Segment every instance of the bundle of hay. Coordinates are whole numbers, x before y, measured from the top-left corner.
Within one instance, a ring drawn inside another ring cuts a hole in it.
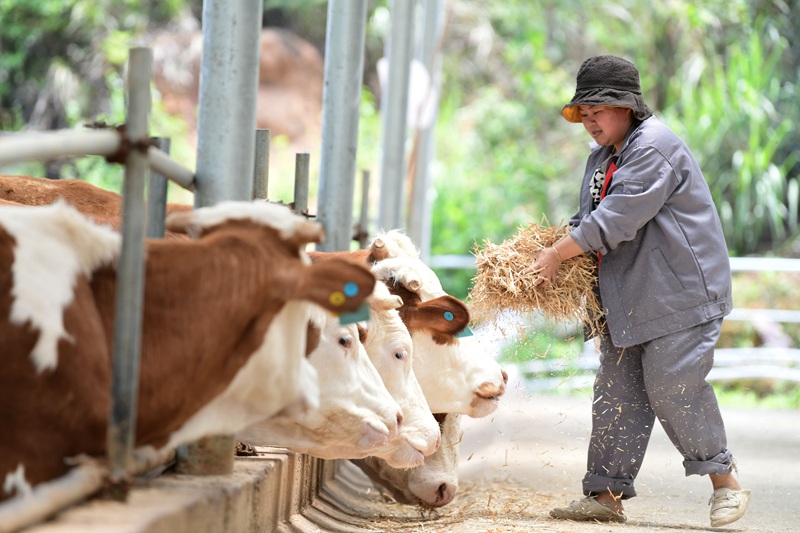
[[[468,298],[472,315],[476,322],[495,323],[502,312],[511,310],[520,313],[538,312],[545,318],[552,321],[579,320],[593,328],[597,328],[596,321],[603,315],[592,287],[596,284],[596,260],[593,254],[583,254],[567,260],[560,265],[555,283],[534,286],[539,274],[535,273],[522,274],[527,269],[533,265],[532,253],[551,246],[569,232],[566,225],[553,226],[531,224],[527,227],[520,227],[516,236],[498,245],[485,240],[481,250],[476,243],[475,251],[477,272]]]

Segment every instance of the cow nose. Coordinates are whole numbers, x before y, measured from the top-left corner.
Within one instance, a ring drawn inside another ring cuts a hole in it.
[[[396,414],[396,419],[398,431],[399,431],[402,426],[404,418],[402,412],[398,411]]]
[[[451,502],[456,493],[456,489],[454,485],[445,482],[440,485],[437,490],[436,497],[436,506],[442,506],[446,505]]]

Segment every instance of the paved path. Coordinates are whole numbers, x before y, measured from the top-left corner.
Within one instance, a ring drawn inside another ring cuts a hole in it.
[[[488,419],[465,419],[460,461],[460,481],[472,493],[484,491],[501,501],[504,487],[516,495],[510,506],[512,516],[520,507],[520,495],[528,499],[529,506],[516,521],[499,507],[493,511],[497,530],[482,526],[472,529],[466,521],[461,528],[443,529],[447,531],[523,531],[525,527],[538,531],[739,531],[773,533],[800,533],[800,411],[776,411],[722,408],[730,447],[738,461],[741,483],[753,492],[750,508],[744,519],[725,528],[710,529],[708,516],[711,487],[707,477],[684,477],[681,457],[668,440],[660,426],[656,426],[636,485],[639,496],[625,503],[630,522],[623,526],[554,521],[547,517],[545,510],[580,497],[581,480],[585,471],[587,441],[590,431],[591,397],[528,394],[517,381],[512,386],[497,412]]]

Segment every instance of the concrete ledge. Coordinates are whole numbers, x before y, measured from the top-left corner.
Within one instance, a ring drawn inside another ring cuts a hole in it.
[[[46,522],[24,530],[31,533],[97,532],[110,533],[168,533],[193,532],[214,533],[275,531],[283,519],[284,481],[288,477],[291,454],[272,453],[235,461],[233,474],[222,476],[193,476],[169,473],[144,481],[138,480],[130,492],[127,503],[94,499],[68,509]]]
[[[375,532],[374,523],[382,518],[407,514],[412,508],[387,504],[355,465],[347,461],[324,461],[278,448],[258,448],[258,456],[236,458],[232,475],[210,476],[195,476],[169,472],[150,479],[137,479],[125,503],[96,498],[65,510],[48,521],[26,529],[25,533],[254,533],[258,532],[305,533],[317,532],[348,533]]]

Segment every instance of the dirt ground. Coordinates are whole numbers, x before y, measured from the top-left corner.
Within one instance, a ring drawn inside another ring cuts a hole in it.
[[[365,529],[378,531],[499,533],[551,531],[577,533],[666,531],[675,532],[717,531],[779,533],[800,533],[800,411],[776,411],[723,409],[730,448],[738,459],[741,483],[753,491],[748,514],[738,522],[722,528],[710,528],[708,500],[712,492],[708,477],[685,477],[681,458],[659,426],[655,429],[636,487],[639,497],[626,501],[627,524],[582,523],[554,520],[548,517],[549,509],[579,498],[589,432],[591,399],[587,397],[528,394],[517,381],[512,381],[512,387],[495,414],[485,419],[463,419],[464,436],[461,446],[459,492],[454,501],[437,512],[424,512],[397,505],[382,505],[377,515],[358,522]]]

